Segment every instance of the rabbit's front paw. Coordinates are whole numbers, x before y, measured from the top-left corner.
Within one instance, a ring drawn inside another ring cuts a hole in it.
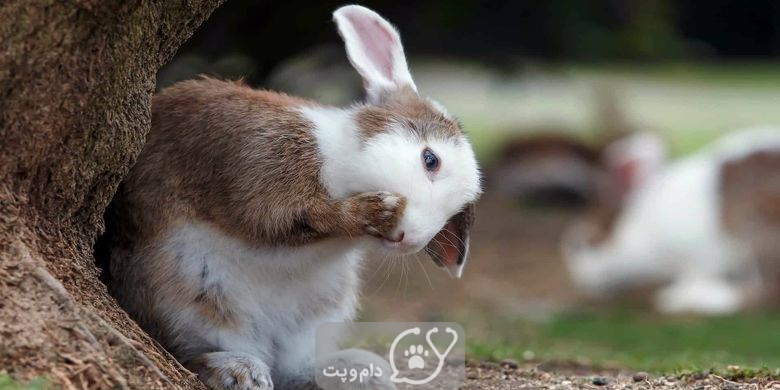
[[[370,192],[359,194],[357,197],[358,216],[359,215],[363,224],[363,230],[368,234],[373,236],[380,237],[395,241],[403,238],[392,236],[400,220],[406,205],[406,198],[400,195],[389,192],[381,191],[379,192]]]
[[[232,352],[213,352],[201,355],[189,362],[188,366],[197,373],[202,382],[212,389],[229,390],[270,390],[274,388],[271,377],[271,371],[267,365],[258,358],[248,354]]]

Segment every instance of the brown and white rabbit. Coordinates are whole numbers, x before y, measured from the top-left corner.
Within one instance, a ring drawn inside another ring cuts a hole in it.
[[[595,200],[598,194],[598,184],[604,175],[601,163],[601,150],[573,137],[561,134],[542,134],[525,136],[510,140],[498,154],[498,159],[486,174],[488,190],[505,198],[534,205],[574,208],[584,207]]]
[[[702,150],[679,160],[667,163],[664,143],[653,133],[634,133],[608,146],[604,152],[604,163],[613,173],[614,178],[588,216],[574,224],[564,237],[563,252],[573,279],[583,290],[598,295],[617,292],[626,288],[655,284],[665,285],[656,295],[657,308],[663,312],[694,312],[704,314],[732,313],[761,301],[780,299],[780,150],[780,128],[768,126],[741,130],[724,136]]]
[[[121,185],[112,207],[111,290],[132,316],[210,387],[226,389],[282,389],[314,386],[314,333],[320,323],[350,321],[358,303],[359,267],[368,251],[379,250],[391,255],[404,255],[426,250],[437,264],[460,276],[468,249],[468,231],[473,219],[473,205],[480,193],[480,175],[472,148],[459,125],[437,102],[419,96],[407,66],[399,35],[390,24],[373,11],[359,6],[344,6],[333,13],[350,61],[364,79],[368,102],[347,108],[336,108],[274,92],[251,89],[239,83],[206,78],[181,82],[161,92],[153,101],[152,129],[138,161]]]

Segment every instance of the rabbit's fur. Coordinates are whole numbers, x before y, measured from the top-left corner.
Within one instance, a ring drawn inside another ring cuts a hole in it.
[[[780,198],[780,128],[763,127],[741,130],[724,136],[699,152],[666,164],[664,143],[656,136],[648,133],[633,134],[608,147],[605,157],[606,165],[615,172],[612,195],[592,209],[589,216],[577,222],[564,236],[563,251],[574,281],[587,292],[598,295],[616,292],[625,288],[651,284],[665,284],[656,295],[657,308],[664,312],[696,312],[706,314],[719,314],[737,311],[769,297],[780,279],[776,277],[780,260],[780,247],[774,243],[780,232],[780,212],[777,205]]]
[[[481,191],[479,173],[472,149],[457,122],[436,102],[419,96],[409,73],[397,32],[377,14],[360,6],[346,6],[334,14],[351,61],[365,80],[369,102],[342,109],[269,91],[254,90],[240,83],[206,78],[178,83],[154,97],[152,128],[143,152],[119,189],[107,218],[111,242],[111,291],[134,318],[210,387],[232,389],[292,388],[314,386],[314,333],[320,323],[350,321],[358,303],[360,263],[370,250],[379,250],[395,256],[426,250],[437,263],[459,275],[468,252],[468,231],[473,219],[473,204]],[[435,171],[426,169],[420,156],[427,147],[442,161]]]

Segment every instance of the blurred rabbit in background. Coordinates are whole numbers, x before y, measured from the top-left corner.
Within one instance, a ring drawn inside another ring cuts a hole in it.
[[[571,129],[553,127],[518,130],[513,132],[523,134],[509,140],[498,153],[498,158],[489,171],[488,180],[490,191],[504,198],[514,200],[526,205],[573,210],[589,207],[594,203],[605,200],[605,196],[611,194],[611,189],[604,188],[611,182],[612,171],[603,162],[604,150],[616,140],[623,138],[634,132],[635,127],[628,118],[617,92],[605,85],[594,90],[595,118],[593,125],[598,131],[591,143],[574,135]]]
[[[780,251],[777,239],[780,235],[780,127],[762,127],[738,131],[724,136],[697,153],[671,162],[666,162],[666,145],[656,134],[642,132],[630,134],[608,145],[603,151],[602,163],[609,174],[585,216],[572,224],[562,239],[562,250],[573,280],[584,292],[599,296],[615,294],[628,288],[660,284],[665,285],[656,293],[655,302],[659,310],[666,313],[693,312],[704,314],[726,314],[760,303],[766,303],[778,296]]]

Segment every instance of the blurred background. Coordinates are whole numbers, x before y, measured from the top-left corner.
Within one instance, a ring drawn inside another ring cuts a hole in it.
[[[780,369],[780,317],[771,308],[715,318],[690,315],[663,316],[656,314],[648,290],[641,288],[600,300],[581,294],[572,282],[560,250],[561,237],[570,225],[593,206],[604,170],[601,155],[608,144],[639,129],[661,135],[673,158],[683,158],[727,131],[760,124],[780,125],[780,2],[773,0],[714,0],[704,1],[638,0],[362,1],[399,27],[412,73],[421,93],[435,98],[461,120],[473,143],[485,175],[485,193],[477,209],[477,222],[472,232],[471,258],[462,280],[452,280],[424,257],[372,263],[367,269],[361,321],[459,321],[469,334],[468,347],[472,358],[513,359],[569,367],[581,365],[666,370],[739,367],[774,370]],[[363,97],[360,78],[350,66],[330,15],[343,2],[230,0],[217,10],[158,75],[158,88],[204,73],[246,79],[253,86],[278,90],[344,106]],[[526,164],[524,172],[537,172],[536,178],[517,178],[517,154],[555,156],[557,164]]]

